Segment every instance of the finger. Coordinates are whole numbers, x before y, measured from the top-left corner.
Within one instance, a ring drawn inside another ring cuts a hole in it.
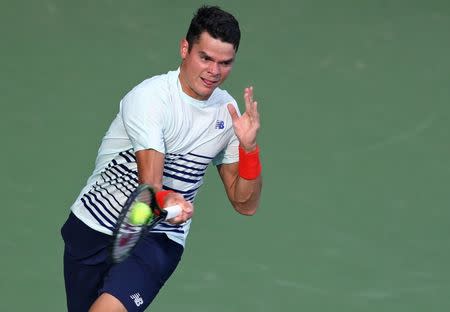
[[[244,99],[245,103],[246,111],[247,112],[251,111],[252,93],[252,91],[251,87],[246,87],[244,91]]]
[[[233,123],[237,121],[239,118],[239,116],[236,109],[233,104],[228,104],[227,107],[228,110],[232,119]]]
[[[254,101],[252,107],[252,116],[253,118],[257,118],[259,120],[258,104],[257,101]]]
[[[249,89],[249,97],[251,102],[253,102],[253,97],[254,93],[253,90],[253,86],[250,86]]]
[[[248,99],[248,101],[247,112],[253,116],[253,115],[257,114],[257,108],[256,110],[257,103],[254,99],[253,97],[254,95],[254,89],[252,85],[251,87],[247,88],[248,90],[246,96]]]
[[[185,222],[191,218],[193,214],[194,210],[193,204],[184,200],[183,200],[177,203],[182,207],[182,209],[181,214],[167,221],[170,223],[173,224],[180,224]]]
[[[181,216],[177,216],[177,217],[167,220],[167,222],[174,225],[178,224],[183,223],[181,220]]]
[[[183,212],[184,214],[185,221],[186,221],[191,218],[192,218],[193,212],[193,208],[192,204],[189,203],[189,205],[187,205]]]
[[[179,224],[185,222],[187,219],[184,212],[181,213],[181,214],[175,217],[168,220],[167,221],[172,224]]]

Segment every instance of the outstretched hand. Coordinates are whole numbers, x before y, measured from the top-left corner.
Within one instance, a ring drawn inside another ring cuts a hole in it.
[[[253,87],[248,87],[244,89],[245,111],[240,117],[238,114],[235,107],[231,104],[228,104],[227,107],[232,119],[234,131],[239,141],[242,148],[248,152],[253,151],[256,147],[256,141],[257,133],[260,127],[260,121],[259,114],[257,108],[257,102],[253,100]]]

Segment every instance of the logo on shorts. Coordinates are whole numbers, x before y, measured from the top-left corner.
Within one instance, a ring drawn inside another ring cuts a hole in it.
[[[217,120],[216,122],[215,129],[224,129],[224,121],[221,120]]]
[[[140,294],[138,293],[134,294],[129,297],[134,300],[134,302],[138,307],[144,303],[144,302]]]

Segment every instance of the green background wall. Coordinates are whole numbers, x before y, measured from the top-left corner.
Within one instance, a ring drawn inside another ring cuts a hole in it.
[[[227,202],[215,169],[211,167],[196,202],[196,214],[182,263],[152,306],[151,311],[221,312],[260,311],[450,311],[450,220],[450,118],[450,1],[365,0],[269,1],[213,1],[233,13],[240,21],[243,37],[235,68],[225,86],[241,103],[244,86],[254,85],[262,120],[260,139],[264,169],[264,192],[259,213],[250,219],[236,214]],[[71,205],[92,170],[99,142],[116,113],[121,96],[143,79],[178,67],[178,41],[183,37],[193,13],[202,1],[81,1],[47,0],[25,1],[0,0],[0,102],[2,226],[0,240],[0,311],[65,311],[65,302],[62,269],[62,241],[58,233]]]

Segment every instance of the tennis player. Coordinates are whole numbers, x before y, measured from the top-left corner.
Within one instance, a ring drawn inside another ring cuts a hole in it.
[[[233,67],[240,40],[239,24],[231,14],[213,6],[202,6],[194,15],[186,36],[180,43],[181,65],[173,70],[146,80],[135,87],[121,100],[119,111],[105,135],[98,152],[94,171],[72,206],[70,214],[61,231],[65,243],[64,260],[64,273],[68,311],[144,311],[176,268],[182,256],[194,209],[193,203],[209,164],[216,165],[230,202],[237,212],[244,215],[253,215],[258,208],[262,184],[257,135],[260,125],[257,102],[253,100],[253,87],[244,88],[245,111],[241,116],[235,99],[219,87],[229,75]],[[157,200],[164,208],[178,203],[182,208],[182,215],[160,224],[141,240],[128,258],[119,264],[112,264],[109,254],[112,231],[121,208],[129,194],[137,187],[138,183],[146,183],[157,187]]]

